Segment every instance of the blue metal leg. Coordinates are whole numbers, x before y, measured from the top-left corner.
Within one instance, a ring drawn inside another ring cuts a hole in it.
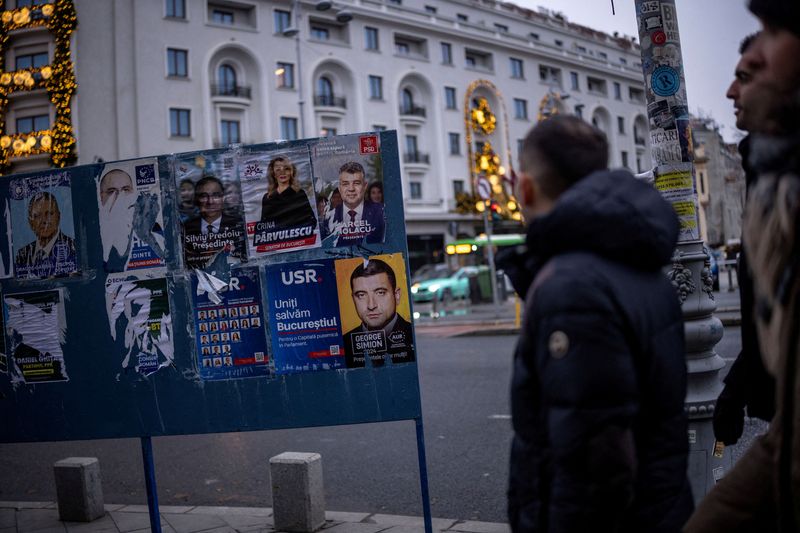
[[[141,441],[143,460],[146,487],[151,529],[152,533],[161,533],[160,518],[154,464],[151,439],[148,435],[147,437],[141,437]]]
[[[429,493],[424,437],[422,417],[420,415],[415,421],[417,440],[418,459],[419,463],[420,480],[423,509],[425,532],[432,533],[432,522]]]

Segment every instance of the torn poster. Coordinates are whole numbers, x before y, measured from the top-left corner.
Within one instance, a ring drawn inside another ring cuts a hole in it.
[[[205,269],[212,266],[220,254],[225,254],[226,258],[242,259],[246,256],[245,233],[242,209],[240,184],[235,174],[234,154],[230,153],[206,154],[186,155],[176,161],[174,174],[179,192],[179,211],[181,215],[182,236],[185,264],[190,269]],[[191,192],[193,208],[186,204],[185,199],[189,198]]]
[[[158,160],[154,158],[106,164],[96,181],[98,200],[100,232],[103,248],[104,267],[106,272],[119,272],[164,266],[164,227],[161,203],[161,190],[158,172]]]
[[[12,237],[11,220],[11,211],[9,202],[7,201],[2,204],[0,215],[0,278],[8,278],[13,276]]]
[[[324,248],[384,242],[385,230],[383,179],[379,139],[377,134],[362,135],[347,135],[322,139],[310,145],[315,186],[317,208],[320,218],[320,230]]]
[[[7,373],[9,368],[8,356],[6,350],[6,344],[5,340],[6,336],[5,319],[4,307],[0,303],[0,372]],[[0,302],[2,302],[2,298],[0,296]]]
[[[167,280],[163,278],[149,278],[143,274],[128,274],[125,275],[108,276],[106,283],[106,306],[111,336],[119,350],[122,369],[127,372],[132,370],[146,376],[172,364],[174,360],[173,335],[173,328],[168,295]]]
[[[340,326],[336,278],[332,259],[288,264],[268,265],[266,272],[267,285],[269,289],[270,326],[276,373],[282,374],[344,368],[345,363]]]
[[[309,198],[314,193],[308,147],[302,146],[270,152],[259,151],[247,152],[240,156],[238,165],[244,208],[248,242],[249,256],[253,257],[270,253],[295,250],[319,246],[320,241],[316,212]]]
[[[197,340],[198,362],[201,378],[208,380],[231,379],[264,376],[270,373],[269,365],[270,359],[267,349],[259,270],[251,267],[233,271],[227,284],[212,294],[199,289],[197,277],[193,277],[193,286],[195,330]]]
[[[14,271],[17,279],[34,279],[65,276],[76,273],[78,269],[71,195],[71,176],[69,171],[42,172],[28,177],[12,179],[8,184],[11,201],[11,217],[13,232]]]
[[[66,325],[62,295],[60,289],[45,291],[5,295],[4,301],[7,312],[7,339],[11,360],[11,373],[25,383],[59,382],[68,380],[62,348],[66,331]]]

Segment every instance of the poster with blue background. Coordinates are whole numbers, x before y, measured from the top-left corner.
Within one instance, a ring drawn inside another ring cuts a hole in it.
[[[198,291],[198,276],[192,276],[198,366],[201,377],[206,380],[219,380],[265,376],[269,374],[269,356],[267,348],[261,290],[258,268],[245,268],[232,271],[228,285],[213,293],[214,298],[204,290]]]
[[[345,368],[338,303],[337,286],[333,259],[267,266],[266,270],[267,284],[269,289],[270,328],[276,373],[284,374]]]

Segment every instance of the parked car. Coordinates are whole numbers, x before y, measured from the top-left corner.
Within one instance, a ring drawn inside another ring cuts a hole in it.
[[[411,288],[413,302],[430,302],[435,300],[447,302],[457,298],[469,298],[470,294],[470,287],[469,278],[478,274],[482,270],[488,267],[467,266],[459,269],[449,276],[430,279],[413,284]]]
[[[447,263],[429,263],[418,268],[413,274],[411,280],[412,285],[418,283],[432,279],[437,278],[449,277],[453,272]]]

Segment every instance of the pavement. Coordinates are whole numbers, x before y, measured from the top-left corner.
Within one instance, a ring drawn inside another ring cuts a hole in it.
[[[91,522],[67,522],[59,520],[56,502],[0,502],[0,533],[26,532],[49,533],[79,532],[84,533],[141,533],[151,531],[147,505],[105,505],[105,515]],[[274,526],[273,510],[268,508],[185,506],[160,506],[161,528],[164,533],[192,533],[196,532],[221,533],[247,532],[258,533],[281,533]],[[424,533],[424,526],[422,517],[328,511],[326,515],[326,521],[321,531],[327,533]],[[508,524],[438,518],[433,518],[433,532],[464,533],[510,533]]]

